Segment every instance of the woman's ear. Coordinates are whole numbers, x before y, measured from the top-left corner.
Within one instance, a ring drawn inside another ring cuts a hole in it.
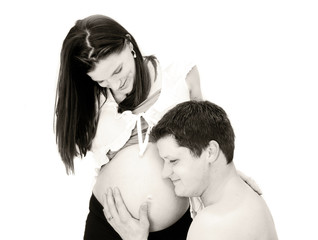
[[[130,49],[130,51],[134,51],[134,48],[132,43],[130,42],[129,41],[128,45]]]
[[[212,163],[218,159],[220,150],[219,148],[219,144],[214,140],[211,140],[209,143],[208,147],[207,148],[208,158],[208,162],[211,163]]]
[[[127,39],[125,41],[126,43],[129,47],[131,51],[135,50],[133,48],[133,44],[131,42],[131,36],[128,34],[126,34]]]
[[[128,38],[130,42],[131,40],[131,35],[130,34],[126,34],[127,40]]]
[[[132,43],[128,40],[126,38],[125,42],[126,46],[128,46],[130,50],[130,51],[134,51],[134,47]]]

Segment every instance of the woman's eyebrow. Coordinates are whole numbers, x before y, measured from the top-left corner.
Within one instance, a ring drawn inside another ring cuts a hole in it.
[[[111,77],[119,71],[119,70],[123,65],[123,63],[120,63],[117,67],[113,72],[111,75]],[[107,80],[107,79],[102,78],[104,79],[95,79],[91,77],[94,81],[99,82],[101,82]]]

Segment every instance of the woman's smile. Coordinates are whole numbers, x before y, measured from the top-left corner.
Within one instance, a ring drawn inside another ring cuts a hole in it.
[[[126,84],[128,77],[125,77],[127,78],[123,81],[122,82],[118,90],[124,90],[125,89],[127,85]]]

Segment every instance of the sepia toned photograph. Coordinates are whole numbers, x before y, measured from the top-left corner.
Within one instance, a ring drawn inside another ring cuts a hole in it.
[[[0,204],[0,239],[13,240],[17,239],[152,240],[234,240],[318,239],[316,228],[317,205],[318,159],[316,151],[318,143],[318,44],[318,8],[313,1],[228,1],[180,0],[145,1],[74,0],[50,2],[32,0],[0,3],[2,59],[1,116],[1,140],[2,146],[0,178],[2,193]]]

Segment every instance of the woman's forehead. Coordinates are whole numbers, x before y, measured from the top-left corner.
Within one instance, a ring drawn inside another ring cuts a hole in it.
[[[116,68],[118,60],[118,54],[114,53],[103,59],[102,59],[96,63],[95,62],[95,66],[93,70],[87,73],[93,80],[101,80],[105,79],[105,77],[110,76],[111,76],[112,73]]]
[[[116,70],[127,58],[127,52],[125,47],[122,52],[118,53],[113,53],[102,59],[97,62],[93,70],[88,72],[87,74],[94,80],[103,80],[106,78],[110,77]]]

